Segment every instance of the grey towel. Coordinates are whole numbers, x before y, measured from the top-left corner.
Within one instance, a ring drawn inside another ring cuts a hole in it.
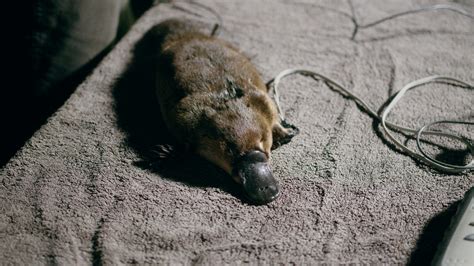
[[[193,5],[178,2],[174,5],[164,4],[149,10],[67,101],[0,172],[0,262],[23,264],[157,263],[162,264],[264,264],[281,262],[287,264],[343,263],[402,264],[411,260],[419,263],[429,261],[456,205],[453,205],[474,182],[474,175],[445,175],[427,168],[400,152],[387,142],[372,119],[357,108],[354,102],[345,99],[322,83],[298,76],[283,80],[281,99],[289,121],[298,126],[302,133],[273,153],[272,166],[282,185],[281,198],[266,206],[252,206],[240,200],[238,189],[222,172],[198,159],[192,159],[171,169],[155,168],[145,156],[153,145],[165,140],[155,112],[154,99],[146,94],[154,86],[151,67],[133,68],[135,45],[154,24],[171,17],[186,17],[203,22],[211,29],[214,19],[210,13]],[[359,32],[356,42],[350,40],[353,27],[348,2],[330,1],[315,3],[311,1],[208,1],[202,2],[222,15],[224,22],[220,37],[233,43],[249,55],[266,81],[288,67],[305,66],[334,78],[365,99],[375,108],[407,82],[432,74],[450,75],[472,83],[474,31],[472,21],[450,12],[437,12],[405,17]],[[416,127],[431,119],[462,118],[472,114],[473,91],[442,85],[431,85],[414,92],[396,108],[390,120]],[[402,7],[398,1],[375,1],[353,1],[358,19],[364,23],[422,4],[415,0]],[[146,54],[139,56],[145,62],[154,60]]]

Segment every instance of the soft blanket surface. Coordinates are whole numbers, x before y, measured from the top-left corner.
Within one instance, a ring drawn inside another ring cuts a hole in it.
[[[282,187],[281,198],[266,206],[252,206],[241,200],[241,194],[235,184],[218,169],[196,158],[191,158],[182,164],[165,169],[157,169],[145,156],[152,146],[165,141],[150,91],[153,86],[153,73],[147,65],[153,58],[136,50],[148,29],[167,18],[184,17],[200,21],[209,32],[215,19],[211,13],[193,4],[178,2],[173,4],[161,4],[149,10],[66,102],[0,172],[0,259],[2,263],[27,264],[155,263],[160,264],[264,264],[281,262],[286,264],[345,263],[403,264],[408,262],[425,263],[431,259],[458,201],[474,182],[473,174],[449,175],[434,171],[401,153],[380,133],[379,126],[352,101],[344,98],[324,84],[301,76],[289,77],[282,82],[281,98],[288,120],[300,128],[301,133],[288,144],[273,152],[272,167]],[[359,32],[354,41],[350,39],[354,27],[349,1],[226,1],[208,0],[200,2],[222,15],[223,23],[219,37],[233,43],[252,59],[266,81],[282,70],[291,67],[306,67],[336,79],[377,108],[406,83],[433,74],[447,75],[474,83],[474,22],[448,10],[401,17]],[[433,84],[409,93],[389,119],[408,126],[418,127],[429,121],[444,119],[472,119],[474,97],[472,91],[443,84]],[[425,0],[399,1],[353,0],[354,14],[362,25],[385,16],[435,2]],[[453,160],[464,155],[460,152],[442,153],[438,156]],[[472,13],[474,8],[465,1],[458,4]],[[460,128],[472,138],[472,129]]]

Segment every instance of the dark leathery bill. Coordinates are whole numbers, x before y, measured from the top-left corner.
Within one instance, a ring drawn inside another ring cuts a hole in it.
[[[274,177],[270,168],[267,156],[262,151],[253,150],[242,156],[235,166],[235,173],[239,178],[244,190],[246,196],[252,203],[259,204],[266,204],[278,198],[280,189],[277,181]]]

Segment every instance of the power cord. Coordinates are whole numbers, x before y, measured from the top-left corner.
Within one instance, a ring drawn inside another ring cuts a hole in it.
[[[351,1],[349,1],[350,7],[354,17],[353,17],[352,21],[354,24],[354,29],[350,40],[354,40],[356,36],[360,29],[364,29],[369,28],[389,20],[406,15],[419,13],[424,12],[440,10],[448,10],[469,18],[474,20],[474,16],[463,9],[455,6],[444,4],[440,4],[429,6],[422,7],[415,9],[402,12],[393,14],[375,21],[363,25],[359,24],[355,17],[355,13],[354,8]]]
[[[406,153],[414,158],[419,160],[432,167],[444,172],[453,173],[458,173],[470,170],[474,170],[474,159],[466,165],[455,165],[446,163],[429,156],[422,148],[420,143],[422,134],[431,135],[442,136],[458,140],[466,144],[469,149],[472,156],[474,157],[474,147],[471,140],[449,133],[438,131],[427,131],[428,128],[436,124],[457,124],[474,125],[474,122],[468,121],[459,121],[447,120],[432,122],[418,129],[404,127],[387,121],[387,117],[392,109],[401,99],[405,94],[408,91],[429,83],[447,83],[473,90],[473,86],[463,81],[454,78],[443,76],[430,76],[411,82],[398,91],[388,104],[380,116],[363,100],[332,79],[316,72],[304,69],[293,68],[284,70],[268,83],[269,89],[273,96],[278,112],[281,121],[286,123],[285,117],[281,107],[278,86],[283,78],[295,74],[299,74],[310,77],[318,81],[324,81],[327,85],[337,89],[343,95],[354,100],[359,106],[374,118],[380,121],[382,127],[388,138]],[[415,152],[399,141],[392,135],[391,130],[403,133],[411,133],[416,137],[417,146],[420,153]]]

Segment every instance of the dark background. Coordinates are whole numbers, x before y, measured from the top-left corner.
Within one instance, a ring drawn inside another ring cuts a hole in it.
[[[0,167],[4,166],[15,153],[25,142],[47,119],[56,110],[60,107],[79,84],[110,49],[128,30],[138,17],[153,4],[153,0],[83,0],[79,1],[69,0],[33,0],[5,4],[3,21],[4,29],[2,70],[4,83],[0,96]]]

